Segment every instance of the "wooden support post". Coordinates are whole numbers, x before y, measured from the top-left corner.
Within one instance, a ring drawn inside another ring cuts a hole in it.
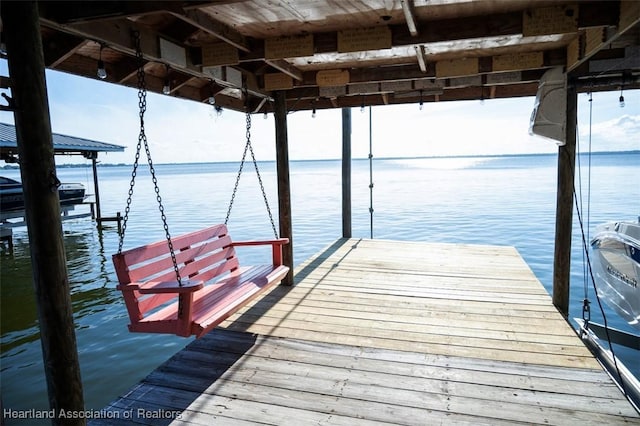
[[[284,237],[289,238],[289,244],[283,247],[283,259],[284,265],[289,266],[290,270],[286,277],[282,280],[282,284],[287,285],[293,285],[293,243],[292,228],[291,205],[291,196],[289,166],[288,151],[287,117],[286,100],[284,91],[276,91],[274,94],[275,104],[274,108],[276,143],[276,156],[278,183],[279,219],[279,227],[280,237]]]
[[[566,144],[559,147],[558,156],[558,172],[554,260],[553,281],[553,302],[557,309],[567,318],[569,314],[570,272],[573,202],[573,193],[575,173],[576,138],[577,116],[577,93],[575,85],[569,84],[567,91],[566,122]]]
[[[95,199],[95,210],[96,208],[95,214],[96,222],[99,228],[101,228],[101,211],[99,189],[97,173],[97,152],[93,152],[91,157],[92,163],[93,178]]]
[[[342,228],[343,238],[352,238],[352,215],[351,192],[351,135],[352,131],[351,118],[351,108],[343,108],[342,111]]]
[[[28,231],[34,284],[43,355],[43,363],[48,391],[50,407],[57,415],[62,409],[66,413],[81,413],[84,409],[83,394],[76,340],[60,213],[60,209],[45,77],[45,69],[37,5],[35,1],[15,2],[3,2],[0,14],[4,25],[3,34],[8,54],[8,66],[12,81],[12,95],[15,102],[15,121]],[[55,425],[85,425],[85,418],[54,418],[51,422]]]

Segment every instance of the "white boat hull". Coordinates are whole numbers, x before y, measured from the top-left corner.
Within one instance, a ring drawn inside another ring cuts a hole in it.
[[[591,243],[592,251],[595,257],[592,263],[598,297],[631,325],[640,330],[640,223],[622,222],[604,224],[597,228],[596,234]]]

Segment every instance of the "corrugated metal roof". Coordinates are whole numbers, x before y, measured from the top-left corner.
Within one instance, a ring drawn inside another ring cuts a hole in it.
[[[124,146],[117,145],[81,138],[61,134],[53,133],[53,138],[54,150],[58,153],[74,153],[97,152],[124,152]],[[17,149],[17,139],[15,126],[11,124],[0,123],[0,149],[4,152],[12,152]]]

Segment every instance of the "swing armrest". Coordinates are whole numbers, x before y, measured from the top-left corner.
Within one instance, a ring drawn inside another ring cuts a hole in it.
[[[273,240],[268,240],[236,241],[232,242],[231,246],[235,247],[240,246],[249,246],[268,245],[272,245],[272,262],[274,266],[278,266],[283,265],[283,252],[282,247],[290,242],[288,238],[278,238]]]
[[[233,241],[230,246],[245,246],[266,245],[281,245],[279,246],[285,245],[289,243],[289,238],[280,238],[272,240],[260,240],[238,241]]]
[[[182,285],[181,287],[177,281],[150,281],[143,283],[131,283],[125,286],[125,289],[136,290],[143,294],[172,293],[188,293],[198,291],[204,287],[204,281],[182,280]]]

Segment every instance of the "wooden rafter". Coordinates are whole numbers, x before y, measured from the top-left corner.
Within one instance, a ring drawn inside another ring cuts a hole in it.
[[[115,50],[130,56],[136,56],[131,35],[135,30],[139,32],[141,40],[141,47],[144,58],[148,61],[163,63],[170,65],[173,70],[195,77],[210,79],[208,75],[204,73],[200,67],[191,62],[190,56],[185,54],[186,64],[179,63],[169,58],[160,57],[160,41],[163,37],[163,34],[148,28],[140,26],[127,19],[111,19],[105,22],[97,22],[68,25],[62,25],[42,17],[41,22],[47,27],[76,36],[105,43],[110,49]],[[255,89],[249,91],[253,96],[264,97],[269,95]]]
[[[303,73],[297,68],[284,60],[265,60],[266,63],[285,74],[289,75],[296,80],[301,81],[303,80]]]
[[[39,7],[39,14],[55,21],[61,24],[103,22],[106,20],[140,16],[157,13],[163,13],[169,11],[178,11],[182,10],[182,2],[174,1],[157,1],[142,0],[138,1],[93,1],[89,2],[69,1],[48,1],[40,2]]]
[[[356,0],[334,14],[329,0],[307,3],[298,0],[276,1],[262,5],[251,0],[220,0],[189,2],[176,1],[158,2],[88,2],[81,4],[64,1],[42,2],[41,19],[47,66],[95,78],[96,54],[90,43],[102,43],[111,51],[106,65],[109,81],[134,86],[136,68],[131,33],[138,30],[145,61],[170,65],[173,73],[172,94],[202,101],[212,81],[222,88],[248,85],[250,95],[259,98],[248,102],[255,107],[274,90],[285,90],[289,99],[297,98],[304,89],[316,97],[334,100],[328,103],[343,106],[342,98],[352,96],[342,81],[318,91],[318,73],[348,71],[347,84],[384,84],[386,101],[392,104],[414,96],[403,81],[418,82],[424,79],[452,81],[443,85],[445,92],[431,99],[448,100],[454,87],[487,85],[504,86],[527,85],[527,75],[537,75],[550,66],[566,66],[577,75],[589,75],[588,61],[603,59],[601,51],[614,55],[614,49],[636,44],[640,18],[633,2],[597,1],[526,3],[531,9],[526,9],[517,2],[433,5],[429,2],[406,0],[385,3],[385,7]],[[367,24],[359,35],[352,30],[355,15]],[[496,96],[506,92],[504,88],[495,88]],[[229,97],[230,106],[238,103]],[[353,42],[345,47],[349,36]]]
[[[63,62],[76,53],[80,49],[88,44],[88,40],[70,35],[61,33],[56,33],[43,40],[43,44],[46,44],[45,53],[45,65],[49,68],[55,69]]]
[[[402,9],[404,14],[407,25],[409,31],[412,36],[418,36],[418,31],[415,16],[413,10],[413,4],[412,0],[401,0]]]
[[[214,20],[210,16],[199,10],[195,9],[191,9],[183,12],[170,12],[175,16],[196,27],[241,50],[248,53],[250,51],[249,42],[245,37],[229,26]]]

